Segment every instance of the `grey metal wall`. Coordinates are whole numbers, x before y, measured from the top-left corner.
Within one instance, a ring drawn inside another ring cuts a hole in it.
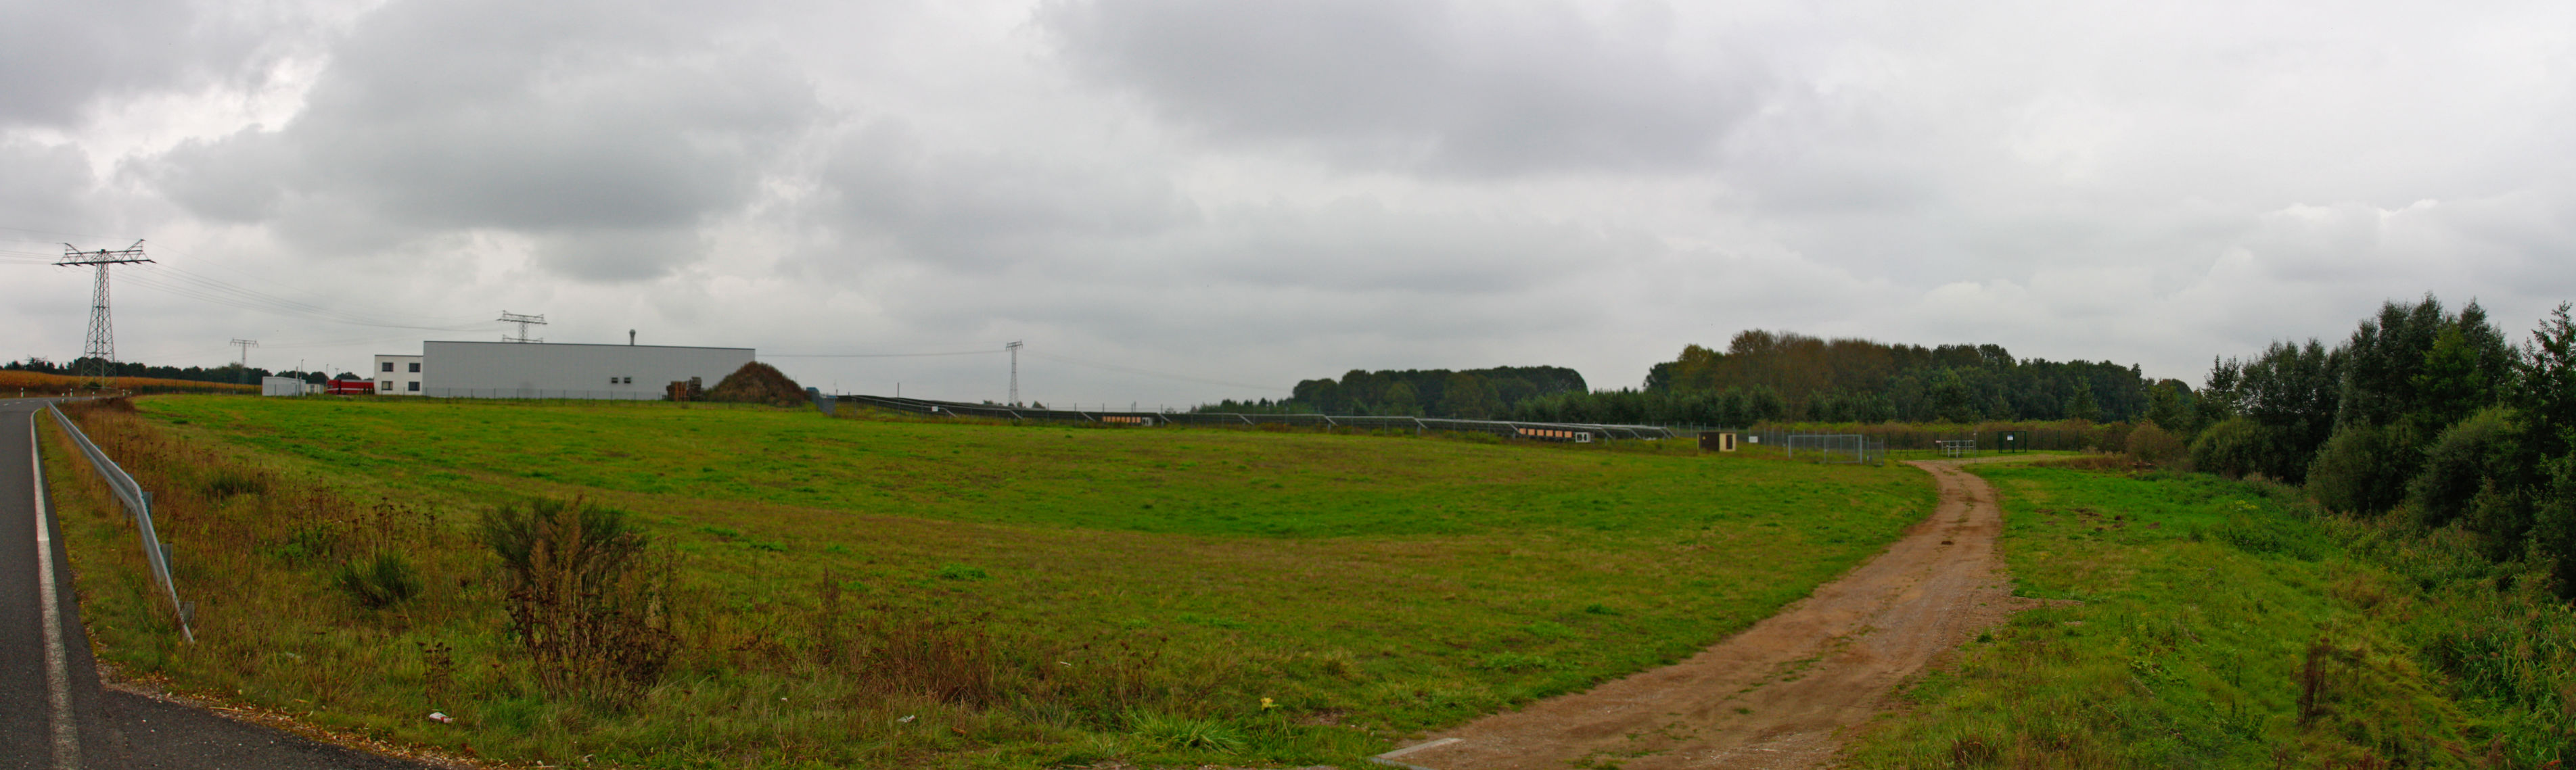
[[[755,358],[754,348],[729,348],[579,344],[425,341],[421,394],[436,397],[483,397],[658,399],[669,382],[699,377],[708,388]],[[613,378],[632,378],[632,383],[612,382]]]

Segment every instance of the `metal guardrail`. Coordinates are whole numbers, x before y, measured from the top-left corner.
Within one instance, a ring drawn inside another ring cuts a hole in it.
[[[155,530],[151,510],[152,493],[142,489],[135,480],[101,450],[55,406],[48,404],[47,409],[55,421],[76,444],[113,493],[129,512],[139,529],[147,562],[170,600],[184,638],[192,644],[194,640],[190,622],[193,608],[180,600],[169,567],[165,549]]]
[[[1596,439],[1673,439],[1673,432],[1659,426],[1451,419],[1402,416],[1351,416],[1312,414],[1267,414],[1174,412],[1055,410],[881,396],[841,395],[837,400],[914,413],[1027,421],[1089,422],[1113,424],[1241,426],[1277,425],[1487,433],[1507,437],[1552,440],[1588,441]]]

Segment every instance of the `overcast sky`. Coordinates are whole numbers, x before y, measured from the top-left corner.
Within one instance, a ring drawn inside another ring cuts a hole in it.
[[[421,339],[498,339],[501,311],[545,314],[549,341],[749,346],[807,384],[853,392],[999,400],[1008,382],[1002,343],[1021,339],[1024,399],[1181,405],[1227,397],[1280,397],[1294,381],[1353,369],[1566,365],[1598,387],[1637,386],[1650,364],[1754,326],[1915,344],[1998,343],[2023,357],[2109,359],[2198,383],[2212,355],[2246,355],[2274,337],[2340,337],[2387,298],[2477,299],[2518,339],[2576,288],[2576,3],[1898,2],[1654,3],[1082,0],[893,2],[0,0],[0,358],[80,354],[91,276],[48,264],[66,241],[88,250],[143,241],[157,265],[118,269],[114,307],[120,359],[186,365],[231,362],[247,337],[254,366],[362,369],[370,353],[419,352]],[[910,358],[799,358],[789,354],[954,353]]]

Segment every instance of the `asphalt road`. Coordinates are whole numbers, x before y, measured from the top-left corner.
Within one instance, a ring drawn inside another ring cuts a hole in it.
[[[50,537],[50,560],[40,558],[37,484],[32,463],[31,426],[44,402],[36,399],[0,399],[0,770],[107,770],[113,768],[162,768],[193,770],[425,770],[429,767],[321,743],[265,727],[234,721],[203,710],[101,686],[81,622],[61,537]],[[42,561],[50,561],[54,598],[54,623],[45,622]],[[46,532],[60,531],[49,518]]]

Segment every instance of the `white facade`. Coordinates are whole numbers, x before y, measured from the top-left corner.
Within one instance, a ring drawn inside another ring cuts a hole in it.
[[[379,354],[374,356],[374,370],[370,376],[376,381],[376,392],[381,395],[422,395],[423,381],[424,357],[420,355]]]
[[[505,398],[572,398],[649,400],[663,398],[669,383],[698,377],[707,389],[755,358],[755,349],[632,345],[430,341],[424,343],[421,395],[436,397]]]
[[[300,396],[305,394],[307,383],[300,379],[285,377],[267,376],[262,378],[262,396]]]

